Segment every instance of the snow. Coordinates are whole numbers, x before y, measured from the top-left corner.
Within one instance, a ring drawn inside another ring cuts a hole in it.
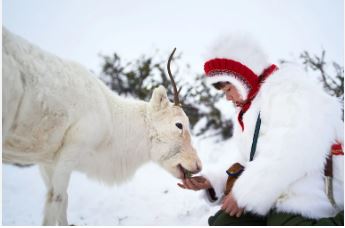
[[[211,206],[203,197],[203,191],[183,190],[177,186],[178,180],[154,163],[148,163],[140,168],[132,179],[124,184],[110,187],[89,179],[83,173],[73,172],[68,191],[69,197],[68,218],[70,224],[81,225],[196,225],[202,226],[207,224],[208,217],[219,210],[219,206]],[[45,187],[40,175],[38,166],[22,168],[11,165],[3,165],[3,209],[3,225],[40,225],[43,217],[43,208],[45,196]],[[216,142],[215,138],[200,139],[194,138],[194,144],[203,163],[204,168],[215,166],[221,163],[226,163],[226,155],[231,152],[232,144],[231,140],[223,142]]]

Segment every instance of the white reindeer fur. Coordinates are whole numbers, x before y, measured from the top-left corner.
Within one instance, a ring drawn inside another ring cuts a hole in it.
[[[282,66],[279,70],[268,78],[252,105],[244,116],[244,123],[245,127],[243,133],[236,120],[234,136],[234,141],[238,143],[238,151],[228,151],[233,154],[233,159],[228,162],[228,166],[219,170],[217,175],[215,169],[204,174],[210,179],[219,197],[223,194],[227,177],[225,171],[232,163],[239,162],[245,166],[245,170],[235,183],[232,192],[239,206],[259,215],[266,215],[273,207],[278,211],[300,214],[309,218],[317,218],[333,216],[344,207],[343,175],[344,169],[343,156],[334,156],[333,161],[334,182],[333,180],[334,194],[338,209],[333,208],[326,196],[324,179],[323,175],[326,158],[330,151],[331,145],[337,141],[343,143],[343,123],[341,119],[341,109],[340,102],[326,94],[319,84],[308,78],[302,70],[293,66]],[[255,157],[253,161],[249,163],[249,157],[256,121],[260,110],[262,121]]]
[[[127,99],[119,96],[110,91],[103,83],[79,64],[63,60],[41,50],[9,32],[3,27],[3,162],[29,164],[38,164],[48,189],[45,211],[44,224],[55,225],[67,225],[67,188],[70,175],[73,170],[79,170],[91,177],[109,184],[118,183],[128,179],[132,176],[139,166],[151,160],[155,161],[178,178],[182,177],[178,164],[191,171],[197,171],[201,169],[201,163],[191,143],[188,118],[180,107],[174,106],[168,99],[164,87],[155,88],[150,102]],[[175,125],[176,121],[183,124],[183,130],[178,129]]]

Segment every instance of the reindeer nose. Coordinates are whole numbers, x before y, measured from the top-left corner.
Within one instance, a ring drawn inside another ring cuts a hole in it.
[[[196,171],[197,173],[201,171],[202,170],[202,166],[201,163],[197,162],[196,163],[197,170]]]

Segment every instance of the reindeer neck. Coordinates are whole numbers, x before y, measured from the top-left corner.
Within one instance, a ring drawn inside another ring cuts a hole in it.
[[[117,148],[123,148],[126,153],[131,155],[131,159],[139,156],[141,161],[144,162],[148,161],[150,159],[151,141],[149,137],[149,129],[146,115],[148,103],[143,101],[124,98],[116,95],[112,100],[111,109],[111,113],[113,133],[113,139],[115,143]]]
[[[141,153],[141,157],[146,161],[150,159],[151,141],[149,135],[150,127],[147,118],[147,114],[148,102],[142,101],[137,99],[127,98],[118,95],[112,91],[107,88],[103,83],[100,83],[105,96],[106,96],[110,112],[111,119],[109,125],[111,127],[112,137],[112,142],[114,142],[114,146],[118,148],[124,148],[128,150],[127,153],[133,153],[134,157],[137,153]],[[144,153],[146,155],[143,157]]]

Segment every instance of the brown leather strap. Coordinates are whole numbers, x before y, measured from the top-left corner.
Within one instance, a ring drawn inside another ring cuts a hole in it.
[[[241,174],[244,170],[244,165],[243,167],[240,163],[236,163],[232,165],[226,172],[228,174],[228,178],[226,184],[224,194],[226,195],[230,192],[231,192],[233,186],[236,180]]]

